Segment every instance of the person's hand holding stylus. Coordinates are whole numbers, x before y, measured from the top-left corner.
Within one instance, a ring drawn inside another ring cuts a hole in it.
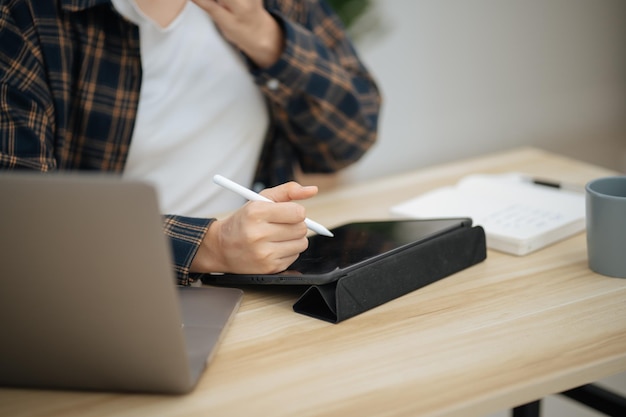
[[[240,185],[220,175],[215,175],[212,180],[217,184],[251,201],[276,202]],[[320,224],[306,217],[304,221],[309,229],[321,235],[329,237],[333,237],[333,234],[326,228]]]
[[[243,206],[225,219],[215,220],[210,226],[191,265],[191,272],[260,273],[264,274],[281,272],[291,265],[308,246],[307,229],[309,225],[328,235],[333,235],[320,225],[306,218],[304,207],[294,201],[311,198],[319,192],[316,186],[303,186],[295,182],[291,182],[267,189],[258,194],[220,176],[216,176],[215,182],[243,196],[251,201]]]

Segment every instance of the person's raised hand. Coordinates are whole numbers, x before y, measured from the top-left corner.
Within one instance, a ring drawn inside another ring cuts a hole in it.
[[[304,220],[306,216],[304,207],[293,201],[310,198],[318,192],[317,187],[313,186],[304,187],[294,182],[290,182],[270,189],[263,190],[261,194],[275,202],[250,201],[224,220],[215,220],[211,225],[190,267],[193,272],[206,272],[256,273],[261,274],[277,273],[283,271],[296,260],[300,253],[308,247],[307,230]]]
[[[209,14],[225,38],[236,46],[260,67],[267,68],[276,62],[282,53],[284,46],[284,35],[278,23],[264,7],[262,0],[191,0]]]

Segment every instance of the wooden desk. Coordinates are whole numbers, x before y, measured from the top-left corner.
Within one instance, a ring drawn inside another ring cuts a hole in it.
[[[292,313],[292,305],[303,290],[291,288],[252,288],[246,291],[244,302],[216,357],[192,395],[177,397],[0,389],[0,416],[301,416],[478,416],[525,403],[626,370],[626,279],[607,278],[593,273],[587,267],[584,233],[523,258],[489,251],[487,261],[337,325]],[[475,172],[522,171],[534,175],[580,183],[612,172],[534,149],[519,149],[397,176],[329,192],[306,203],[309,216],[331,227],[349,220],[387,218],[389,206],[436,187],[455,183],[461,176]]]

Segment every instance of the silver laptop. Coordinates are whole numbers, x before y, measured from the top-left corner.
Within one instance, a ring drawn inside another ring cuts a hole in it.
[[[48,175],[34,174],[0,173],[0,386],[158,393],[185,393],[193,389],[215,350],[221,335],[240,304],[242,292],[236,289],[209,287],[176,287],[171,260],[171,251],[164,233],[155,190],[147,184],[122,180],[117,177],[63,174]]]

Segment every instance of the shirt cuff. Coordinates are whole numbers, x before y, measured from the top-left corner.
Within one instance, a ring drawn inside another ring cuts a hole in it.
[[[167,215],[165,218],[165,232],[169,239],[172,251],[176,278],[179,285],[188,285],[194,280],[190,278],[190,267],[196,253],[210,225],[214,219],[208,219],[187,217],[181,216]]]

